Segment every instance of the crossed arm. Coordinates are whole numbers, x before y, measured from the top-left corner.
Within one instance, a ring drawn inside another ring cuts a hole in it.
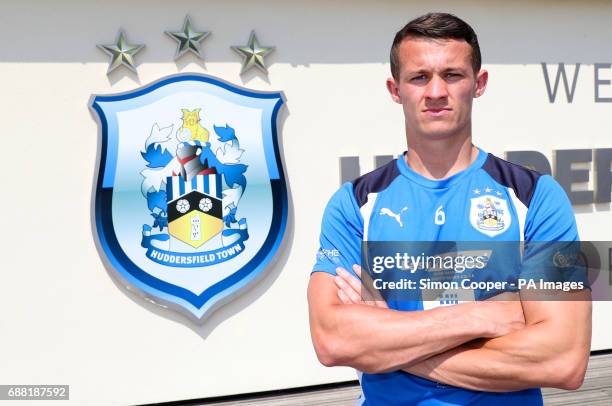
[[[502,392],[537,387],[578,388],[582,383],[588,360],[591,332],[591,308],[589,291],[568,292],[565,301],[489,301],[447,306],[425,311],[403,312],[388,309],[383,301],[363,301],[359,292],[360,282],[346,271],[339,270],[336,277],[322,273],[312,274],[308,292],[311,330],[316,352],[322,364],[351,366],[365,372],[378,373],[402,369],[415,375],[454,386],[477,390]]]
[[[506,302],[468,303],[418,312],[404,312],[387,309],[383,302],[373,302],[381,305],[355,305],[342,303],[334,277],[327,273],[316,272],[311,276],[308,293],[311,333],[318,358],[324,365],[331,366],[340,365],[351,366],[365,372],[380,373],[401,369],[480,337],[500,337],[523,326],[523,318],[519,302]]]

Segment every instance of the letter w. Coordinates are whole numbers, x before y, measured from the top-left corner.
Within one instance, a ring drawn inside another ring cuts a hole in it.
[[[547,64],[543,62],[541,64],[543,71],[546,86],[549,100],[550,103],[554,103],[556,98],[560,80],[562,78],[565,91],[568,102],[572,103],[576,87],[578,74],[579,73],[580,63],[575,64],[574,74],[571,86],[571,91],[568,81],[565,69],[565,64],[559,62],[554,85],[554,88],[551,88],[550,80],[548,72]]]

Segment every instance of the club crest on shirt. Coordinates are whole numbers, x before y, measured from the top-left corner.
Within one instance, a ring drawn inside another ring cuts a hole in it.
[[[100,245],[113,269],[126,284],[155,301],[184,312],[197,321],[203,320],[208,312],[254,282],[268,264],[281,242],[287,219],[287,195],[277,140],[276,120],[284,99],[280,92],[259,92],[238,87],[209,76],[188,74],[168,77],[150,85],[124,94],[92,97],[91,107],[101,126],[101,151],[95,201],[95,221]]]
[[[502,233],[510,227],[511,221],[511,217],[507,202],[506,200],[494,195],[485,194],[471,199],[470,216],[470,223],[476,230],[490,237],[493,237]]]

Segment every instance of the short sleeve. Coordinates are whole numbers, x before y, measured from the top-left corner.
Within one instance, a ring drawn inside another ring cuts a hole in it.
[[[559,184],[550,175],[543,175],[538,180],[527,214],[525,224],[525,241],[539,241],[543,242],[556,241],[578,241],[579,238],[572,206],[565,192]]]
[[[586,277],[586,270],[580,258],[580,242],[572,206],[565,192],[559,184],[549,175],[543,175],[538,181],[527,215],[525,226],[525,251],[522,278],[537,278],[549,282],[581,282],[588,287],[588,281]]]
[[[353,188],[351,183],[345,183],[332,197],[326,207],[321,224],[320,243],[315,264],[311,272],[324,272],[335,275],[337,267],[341,267],[351,272],[353,264],[360,264],[360,257],[361,243],[363,236],[363,219],[360,213],[359,208],[353,194]]]

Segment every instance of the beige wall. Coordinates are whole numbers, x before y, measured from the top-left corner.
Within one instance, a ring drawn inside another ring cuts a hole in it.
[[[387,52],[394,32],[411,17],[426,11],[421,2],[291,2],[271,1],[218,3],[180,0],[171,2],[130,2],[22,1],[4,2],[0,14],[0,162],[2,230],[0,237],[2,282],[0,286],[0,383],[70,384],[72,404],[127,404],[179,400],[292,387],[355,379],[353,370],[340,368],[327,369],[318,365],[309,341],[305,289],[317,246],[318,227],[324,204],[338,185],[338,156],[359,155],[364,170],[371,169],[374,154],[399,154],[405,145],[401,109],[388,98],[383,84],[388,74]],[[146,302],[114,282],[107,273],[94,246],[91,201],[97,150],[97,127],[86,106],[91,95],[123,92],[178,72],[203,72],[252,89],[283,91],[288,99],[280,131],[291,197],[289,231],[279,261],[256,287],[212,315],[202,327],[189,324],[184,318]],[[552,149],[612,147],[612,104],[593,102],[593,62],[612,62],[610,49],[612,6],[604,2],[497,2],[436,3],[438,10],[451,10],[472,23],[480,36],[485,65],[490,72],[489,89],[475,105],[474,139],[484,149],[501,155],[506,150],[534,149],[551,156]],[[574,102],[548,103],[540,62],[583,62]],[[107,57],[94,45],[114,41],[118,27],[124,27],[130,40],[148,46],[138,57],[138,77],[122,69],[106,77]],[[239,58],[228,47],[245,43],[251,29],[255,29],[262,44],[278,47],[268,60],[271,65],[268,81],[257,75],[239,76]],[[190,56],[173,63],[175,45],[162,31],[178,29],[188,12],[195,27],[214,32],[203,44],[206,64]],[[611,240],[612,216],[609,205],[577,208],[580,231],[584,240]],[[597,303],[595,310],[593,349],[612,348],[611,303]],[[603,96],[612,97],[612,87],[602,88]],[[610,70],[602,72],[602,78],[612,78]]]

